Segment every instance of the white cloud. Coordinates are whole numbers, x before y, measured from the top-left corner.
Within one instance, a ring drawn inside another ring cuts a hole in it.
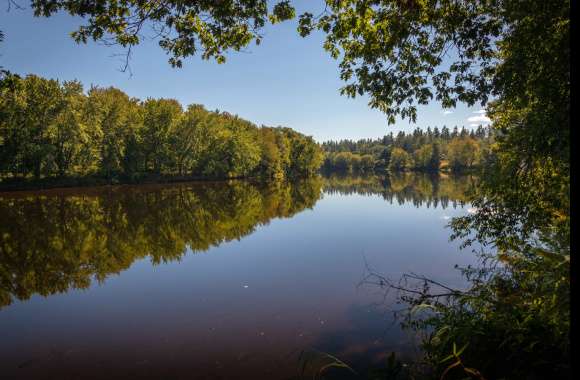
[[[442,112],[444,115],[448,115],[453,113],[453,111],[447,110],[446,110]]]
[[[482,109],[481,110],[475,111],[472,113],[484,115],[486,114],[486,110]]]
[[[477,127],[481,124],[474,123],[469,124],[470,127]]]
[[[483,114],[481,114],[477,116],[472,116],[467,118],[467,121],[471,123],[476,123],[487,124],[491,123],[491,121],[488,117]]]

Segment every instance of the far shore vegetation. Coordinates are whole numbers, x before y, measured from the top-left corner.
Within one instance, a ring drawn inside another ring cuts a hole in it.
[[[175,99],[136,99],[113,87],[106,88],[92,87],[85,93],[79,81],[62,82],[33,75],[23,77],[5,72],[0,79],[0,188],[124,183],[131,182],[161,182],[174,180],[250,178],[275,179],[305,177],[317,173],[323,159],[323,151],[313,139],[289,128],[260,126],[226,112],[206,110],[202,105],[190,105],[184,109]]]
[[[493,140],[491,128],[481,126],[468,130],[463,127],[459,130],[457,126],[450,130],[447,126],[423,129],[417,128],[411,133],[399,132],[395,136],[392,132],[379,139],[362,139],[355,141],[345,139],[338,141],[323,142],[322,147],[326,154],[322,169],[327,172],[335,171],[345,173],[353,172],[355,173],[419,171],[436,173],[440,171],[458,173],[476,170],[482,166],[486,158],[490,153],[490,147]]]
[[[4,72],[0,78],[0,107],[1,111],[0,136],[0,190],[7,190],[83,186],[128,183],[145,183],[244,178],[275,180],[307,177],[319,173],[369,173],[414,171],[463,173],[478,170],[488,154],[492,138],[491,130],[482,126],[472,130],[443,127],[416,129],[410,135],[400,131],[395,137],[392,133],[378,139],[328,141],[318,145],[313,139],[290,128],[260,126],[224,111],[208,111],[203,105],[193,104],[185,108],[175,99],[136,99],[113,87],[104,88],[92,87],[86,92],[79,81],[60,81],[32,75],[24,77]]]

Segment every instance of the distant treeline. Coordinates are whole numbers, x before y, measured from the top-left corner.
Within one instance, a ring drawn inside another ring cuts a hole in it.
[[[440,131],[437,127],[424,130],[417,128],[411,133],[399,132],[396,136],[391,133],[382,138],[372,139],[329,141],[321,144],[326,154],[322,169],[326,171],[353,172],[369,172],[385,170],[394,171],[406,171],[413,170],[417,171],[436,172],[441,170],[459,172],[473,169],[481,165],[485,157],[492,139],[490,128],[481,126],[469,131],[463,127],[460,131],[456,126],[451,132],[445,125]]]
[[[224,112],[206,110],[202,105],[190,105],[184,110],[176,99],[149,99],[143,101],[129,96],[119,89],[92,87],[85,93],[79,81],[60,82],[31,75],[24,78],[4,72],[0,76],[0,181],[8,182],[48,180],[56,178],[100,178],[112,182],[164,177],[205,178],[262,177],[274,178],[306,176],[317,172],[322,164],[323,152],[314,140],[289,128],[258,126],[237,116]]]

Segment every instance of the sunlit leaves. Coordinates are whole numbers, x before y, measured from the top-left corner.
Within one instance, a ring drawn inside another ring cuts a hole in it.
[[[267,22],[274,24],[295,18],[295,11],[289,0],[276,2],[272,7],[267,0],[233,0],[223,1],[205,0],[190,2],[179,0],[152,0],[90,1],[66,0],[47,1],[43,0],[32,0],[32,6],[36,16],[50,16],[62,10],[74,15],[83,17],[86,22],[71,34],[74,40],[83,44],[90,40],[103,41],[108,44],[117,44],[123,47],[130,47],[140,43],[150,35],[158,40],[159,46],[169,54],[169,63],[175,67],[181,67],[185,58],[199,53],[203,59],[214,59],[219,63],[225,62],[227,50],[238,51],[246,47],[254,40],[258,45],[261,40],[261,30]]]
[[[0,83],[1,98],[0,105],[0,180],[19,181],[71,178],[79,179],[98,178],[110,181],[138,181],[148,176],[159,177],[219,178],[252,177],[280,178],[309,176],[317,172],[323,160],[322,150],[312,138],[287,128],[259,128],[254,124],[228,112],[210,111],[199,105],[192,105],[184,112],[178,101],[171,99],[148,99],[144,101],[130,97],[119,89],[92,87],[85,96],[80,82],[59,82],[30,75],[23,79],[7,74]]]
[[[285,0],[276,4],[273,8],[272,14],[270,16],[270,20],[273,24],[284,21],[292,19],[295,17],[295,10],[292,6],[290,0]]]
[[[472,168],[479,159],[480,153],[480,148],[476,141],[468,137],[453,139],[447,146],[447,157],[450,166],[456,170],[467,169]]]
[[[390,171],[405,171],[411,169],[413,166],[413,160],[411,155],[401,148],[395,147],[391,152],[389,167],[388,167]]]
[[[302,37],[317,29],[327,34],[323,47],[336,59],[340,59],[341,78],[347,82],[340,93],[352,97],[366,94],[370,96],[369,105],[385,113],[390,124],[394,123],[397,116],[416,121],[417,105],[424,105],[435,98],[445,107],[455,107],[458,101],[469,104],[486,103],[491,90],[491,82],[487,74],[493,65],[496,51],[495,39],[499,37],[505,23],[495,1],[474,2],[436,1],[369,1],[355,0],[335,1],[327,0],[324,13],[318,17],[306,12],[300,16],[298,31]]]

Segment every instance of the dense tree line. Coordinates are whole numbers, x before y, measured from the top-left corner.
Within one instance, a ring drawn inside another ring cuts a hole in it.
[[[329,141],[322,144],[325,154],[323,169],[327,171],[354,172],[369,172],[386,170],[393,171],[406,171],[413,170],[417,171],[436,172],[440,170],[450,170],[456,172],[466,171],[480,166],[485,161],[492,139],[491,130],[487,127],[480,126],[476,129],[468,130],[464,128],[460,130],[455,126],[452,131],[444,125],[441,130],[437,127],[424,130],[417,128],[411,133],[400,132],[395,135],[391,133],[379,139],[372,139]]]
[[[317,172],[322,160],[322,151],[313,139],[289,128],[258,126],[228,112],[209,111],[200,105],[190,105],[184,110],[178,101],[171,99],[136,99],[113,87],[106,88],[92,87],[85,93],[79,81],[60,82],[31,75],[22,78],[4,72],[0,85],[0,178],[8,179],[82,177],[92,176],[120,180],[134,180],[147,176],[166,176],[220,178],[259,176],[273,178],[307,176]]]

